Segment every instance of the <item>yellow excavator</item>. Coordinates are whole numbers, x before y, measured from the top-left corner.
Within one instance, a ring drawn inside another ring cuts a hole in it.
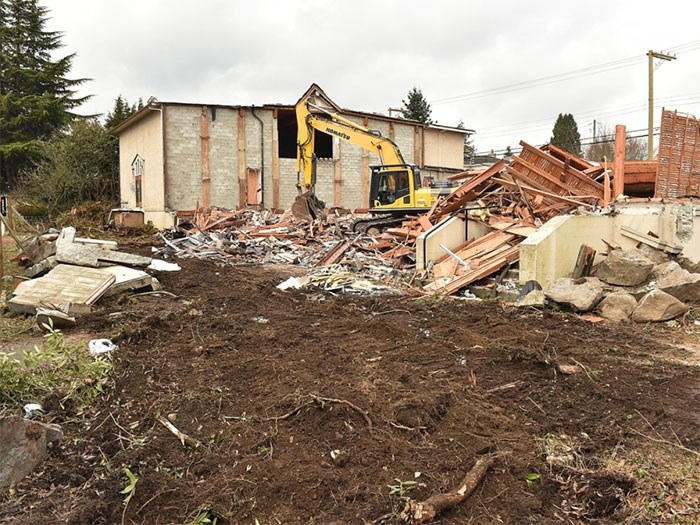
[[[450,187],[433,188],[421,186],[420,170],[417,166],[406,163],[397,145],[378,131],[369,129],[339,115],[340,110],[315,83],[296,105],[296,116],[298,128],[297,143],[297,184],[299,195],[292,206],[292,211],[297,218],[310,220],[323,217],[325,205],[315,194],[316,174],[316,158],[314,154],[314,130],[319,131],[373,152],[379,157],[381,165],[371,167],[368,208],[372,217],[355,221],[353,231],[376,233],[387,227],[400,223],[404,217],[427,212],[438,198],[452,192]]]

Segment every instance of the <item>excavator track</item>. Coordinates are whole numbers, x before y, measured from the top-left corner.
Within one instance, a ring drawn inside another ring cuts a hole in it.
[[[385,229],[399,224],[407,218],[404,216],[385,215],[355,220],[352,227],[353,232],[358,233],[366,233],[372,235],[378,235]]]

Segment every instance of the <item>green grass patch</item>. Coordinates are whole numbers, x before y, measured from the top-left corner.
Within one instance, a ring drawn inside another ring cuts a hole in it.
[[[113,368],[113,364],[109,354],[94,357],[88,352],[87,343],[68,344],[60,330],[50,329],[43,344],[23,353],[21,358],[13,354],[0,352],[0,412],[15,412],[28,402],[40,402],[51,396],[57,396],[63,404],[68,401],[76,408],[86,405],[102,392],[110,380]]]

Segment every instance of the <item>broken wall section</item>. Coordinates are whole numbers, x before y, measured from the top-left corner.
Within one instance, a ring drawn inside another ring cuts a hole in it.
[[[625,249],[632,249],[640,243],[649,245],[666,252],[683,256],[694,262],[700,261],[700,210],[690,203],[669,203],[650,202],[642,203],[615,204],[615,214],[603,215],[568,215],[554,218],[520,244],[520,282],[524,283],[531,279],[543,283],[550,282],[558,278],[569,276],[576,262],[579,247],[585,243],[600,254],[609,251],[605,241],[616,244]],[[599,254],[596,263],[603,259]]]
[[[655,196],[659,198],[674,199],[696,197],[700,196],[700,122],[692,116],[664,109],[662,113],[658,158],[658,170],[656,180]]]

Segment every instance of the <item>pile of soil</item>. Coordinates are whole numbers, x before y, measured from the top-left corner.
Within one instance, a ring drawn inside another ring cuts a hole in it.
[[[184,260],[180,272],[159,276],[165,289],[176,297],[146,295],[116,298],[82,321],[81,330],[116,341],[115,384],[94,407],[81,414],[56,405],[46,418],[64,424],[65,442],[39,469],[0,502],[0,521],[22,524],[190,523],[204,516],[219,516],[219,523],[364,523],[395,520],[389,516],[403,505],[401,495],[419,500],[454,488],[482,453],[497,450],[496,463],[470,498],[441,517],[439,523],[621,523],[630,513],[624,501],[634,490],[635,480],[604,469],[602,460],[613,447],[634,447],[646,441],[651,428],[689,448],[700,449],[700,369],[679,362],[689,354],[671,343],[675,333],[664,327],[593,325],[570,314],[513,309],[496,303],[405,296],[338,297],[313,289],[279,291],[275,286],[293,270],[265,267],[220,267],[211,262]],[[578,466],[552,466],[541,443],[547,435],[576,438]],[[125,467],[139,477],[132,498],[124,507]],[[165,418],[201,445],[184,445],[158,419]],[[416,480],[416,488],[390,495],[390,487]],[[565,484],[567,469],[576,476],[577,485]]]

